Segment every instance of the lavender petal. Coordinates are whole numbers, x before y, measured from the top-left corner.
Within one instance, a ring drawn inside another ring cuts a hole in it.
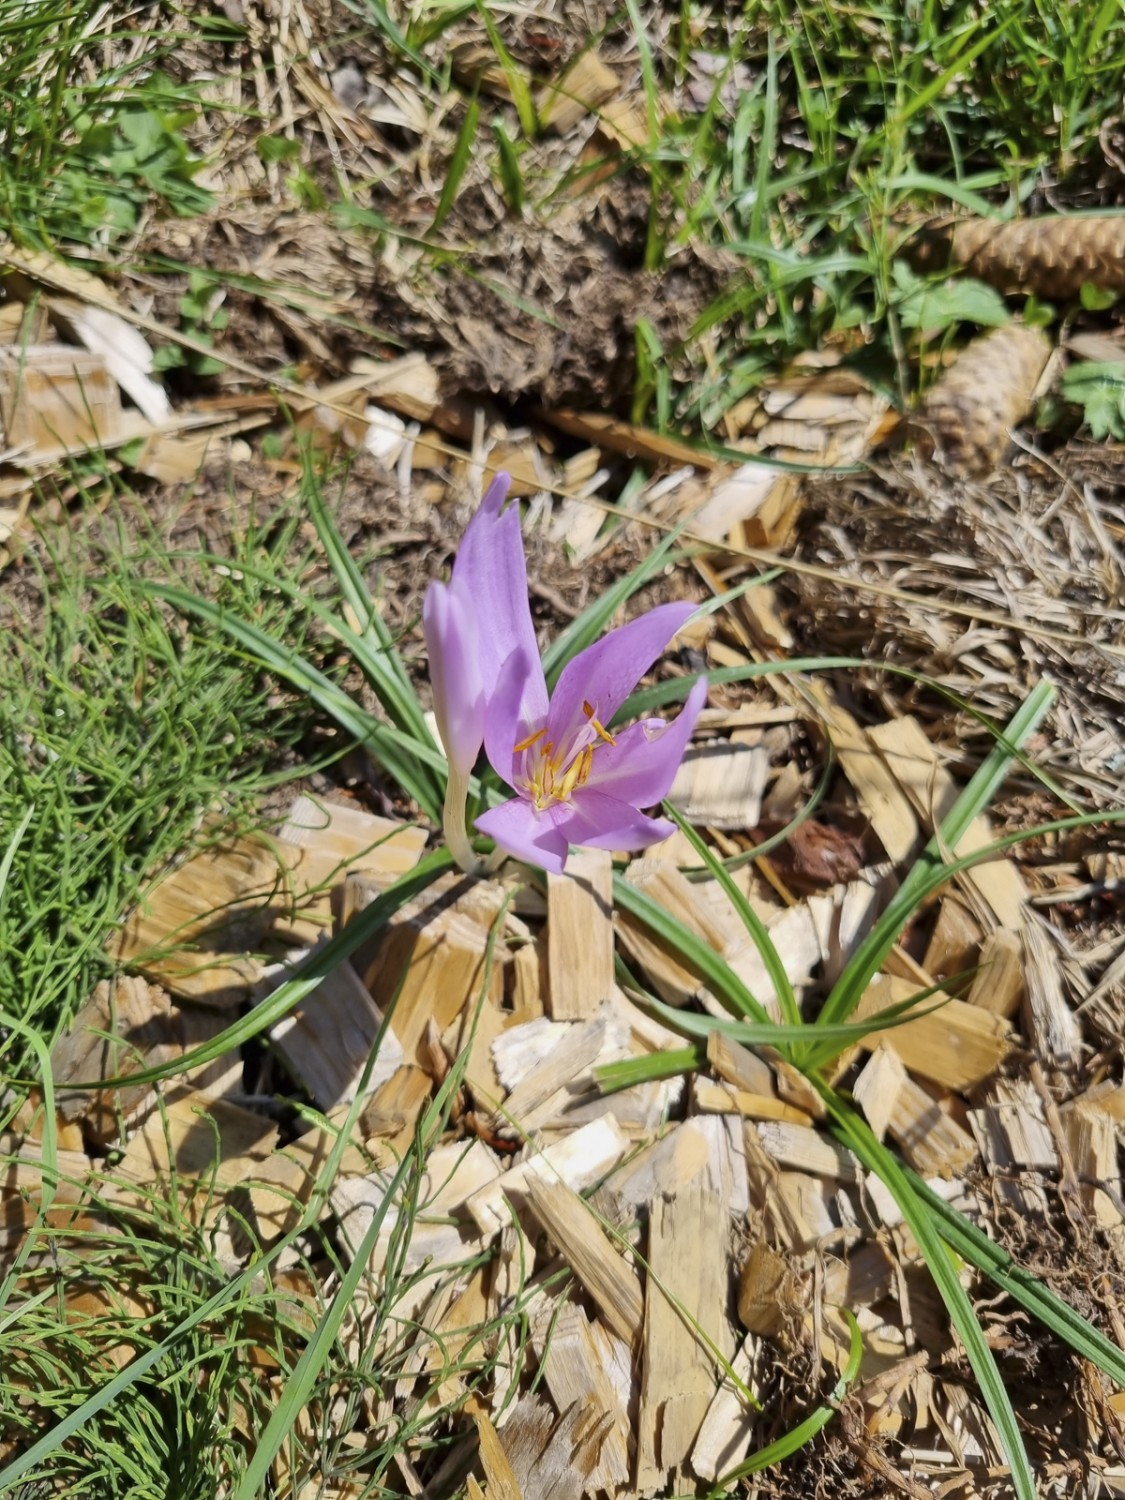
[[[487,811],[476,819],[476,828],[494,839],[507,853],[552,873],[563,873],[568,852],[567,838],[558,825],[560,808],[539,813],[527,799],[518,796]]]
[[[689,602],[662,605],[608,634],[574,657],[563,670],[552,696],[547,724],[549,740],[560,746],[587,723],[583,705],[589,702],[597,719],[605,726],[697,607]]]

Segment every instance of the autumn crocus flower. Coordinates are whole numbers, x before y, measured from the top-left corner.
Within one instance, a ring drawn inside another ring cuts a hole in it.
[[[455,858],[472,857],[464,827],[464,793],[469,770],[483,742],[490,764],[517,795],[477,817],[476,826],[505,851],[554,872],[562,872],[570,844],[624,850],[640,849],[669,835],[674,825],[641,811],[662,801],[672,783],[706,697],[706,681],[698,680],[676,720],[645,719],[617,732],[607,727],[630,693],[694,611],[692,603],[666,604],[613,631],[569,661],[549,696],[532,624],[517,509],[501,510],[509,481],[502,475],[490,488],[464,536],[449,586],[430,585],[423,614],[439,730],[451,765],[450,785],[459,779],[460,822],[446,801],[446,832]]]

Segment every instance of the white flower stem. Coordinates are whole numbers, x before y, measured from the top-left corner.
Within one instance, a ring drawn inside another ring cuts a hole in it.
[[[480,863],[470,844],[467,831],[465,814],[468,791],[468,775],[462,775],[450,766],[443,809],[443,828],[446,841],[455,862],[465,874],[474,875],[479,871]]]

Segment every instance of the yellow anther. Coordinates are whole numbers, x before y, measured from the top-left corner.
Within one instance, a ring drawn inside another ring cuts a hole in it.
[[[546,735],[546,725],[527,738],[514,746],[514,753],[520,753],[530,748]]]
[[[583,700],[583,712],[598,736],[605,743],[615,745],[617,740],[609,733],[595,716],[594,709],[590,702]]]

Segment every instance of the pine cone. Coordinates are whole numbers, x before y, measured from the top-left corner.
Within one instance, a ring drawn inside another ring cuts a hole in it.
[[[990,472],[1006,450],[1012,429],[1026,415],[1052,349],[1043,332],[1012,323],[986,333],[967,346],[929,392],[911,426],[919,451],[937,457],[947,468],[962,475],[980,477]]]
[[[1125,216],[1099,217],[1052,215],[1006,223],[979,217],[926,225],[907,242],[903,252],[917,270],[938,270],[958,265],[978,279],[1004,292],[1032,293],[1048,301],[1075,300],[1085,282],[1110,291],[1125,291]]]

